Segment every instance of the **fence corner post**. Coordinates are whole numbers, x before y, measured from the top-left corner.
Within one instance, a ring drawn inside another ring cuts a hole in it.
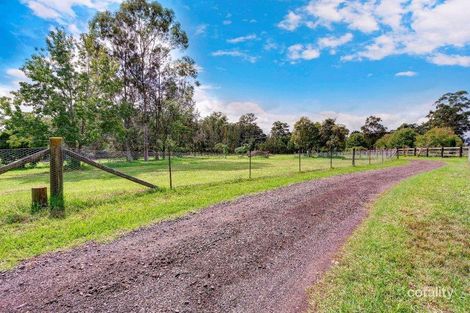
[[[352,153],[352,166],[354,167],[356,166],[355,162],[355,158],[356,150],[357,149],[353,148]]]
[[[64,213],[63,181],[63,141],[63,137],[53,137],[49,139],[50,145],[50,199],[51,211],[52,215],[57,216],[62,216]]]

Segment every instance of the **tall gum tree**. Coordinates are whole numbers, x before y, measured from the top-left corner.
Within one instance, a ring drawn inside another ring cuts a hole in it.
[[[124,85],[121,97],[122,101],[133,111],[137,113],[143,139],[144,160],[148,160],[149,154],[149,129],[151,115],[155,116],[156,136],[159,140],[164,141],[161,137],[162,130],[161,123],[167,82],[175,78],[172,52],[178,50],[185,50],[188,46],[188,37],[176,20],[173,11],[165,8],[156,2],[149,2],[145,0],[129,0],[123,2],[116,12],[105,11],[98,14],[90,24],[90,30],[108,50],[113,57],[119,60],[120,66],[119,74]],[[131,126],[131,116],[126,121],[127,125]]]

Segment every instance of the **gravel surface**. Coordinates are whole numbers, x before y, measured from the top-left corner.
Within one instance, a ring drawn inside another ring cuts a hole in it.
[[[0,273],[0,312],[225,312],[300,312],[307,308],[305,288],[311,286],[330,265],[335,254],[347,238],[367,214],[367,204],[379,194],[404,178],[439,167],[442,163],[426,161],[414,161],[405,166],[345,175],[301,183],[219,204],[179,219],[165,222],[135,231],[107,244],[92,243],[64,252],[52,253],[24,262],[12,271]]]

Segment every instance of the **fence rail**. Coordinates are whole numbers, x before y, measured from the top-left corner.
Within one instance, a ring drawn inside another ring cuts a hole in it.
[[[427,147],[421,148],[417,147],[415,148],[398,148],[397,153],[401,156],[407,156],[428,157],[464,157],[469,155],[469,147]]]

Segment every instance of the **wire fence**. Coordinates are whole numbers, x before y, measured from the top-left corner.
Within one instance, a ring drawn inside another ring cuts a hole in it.
[[[67,210],[74,210],[102,203],[116,202],[116,208],[119,209],[119,201],[124,197],[137,197],[155,187],[162,188],[184,188],[189,186],[217,184],[235,181],[290,175],[300,172],[306,172],[384,163],[402,156],[411,154],[395,149],[331,151],[277,155],[256,151],[240,155],[188,153],[150,153],[149,161],[143,161],[143,152],[110,151],[83,149],[74,149],[66,146],[59,147],[60,157],[53,153],[51,147],[0,150],[0,224],[21,222],[32,218],[32,195],[35,191],[44,192],[47,187],[50,195],[64,194]],[[50,197],[48,201],[53,206],[62,207],[61,197]]]

